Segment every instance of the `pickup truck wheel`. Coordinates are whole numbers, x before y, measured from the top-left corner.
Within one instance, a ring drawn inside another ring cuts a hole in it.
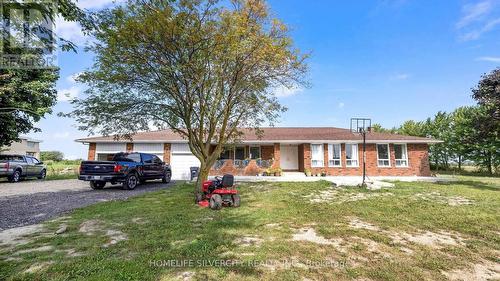
[[[21,177],[21,172],[20,170],[16,170],[9,178],[9,181],[12,182],[19,182],[19,181]]]
[[[42,170],[40,174],[37,178],[39,179],[43,179],[42,180],[46,178],[46,170]]]
[[[130,190],[134,190],[137,185],[139,181],[137,175],[134,173],[127,175],[125,182],[123,184],[123,189]]]
[[[171,180],[171,172],[167,171],[166,170],[163,176],[162,181],[164,183],[169,183]]]
[[[106,183],[107,182],[97,181],[90,181],[90,187],[95,190],[99,189],[103,189]]]

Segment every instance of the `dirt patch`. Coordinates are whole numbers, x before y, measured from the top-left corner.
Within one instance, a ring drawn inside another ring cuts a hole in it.
[[[18,251],[14,254],[21,254],[35,252],[41,252],[50,251],[54,250],[54,247],[49,245],[45,245],[47,246],[43,246],[35,248],[27,249]]]
[[[450,280],[476,281],[499,280],[500,278],[500,264],[488,261],[484,261],[481,263],[474,264],[467,268],[461,269],[455,269],[447,272],[443,271],[442,274],[446,276]]]
[[[339,188],[331,187],[329,189],[303,196],[303,197],[308,199],[312,203],[337,203],[337,204],[349,202],[353,202],[363,200],[368,200],[374,198],[384,197],[389,196],[393,196],[394,194],[389,192],[359,193],[346,192],[344,189]]]
[[[90,220],[80,223],[79,232],[83,233],[87,235],[96,235],[98,232],[105,231],[105,235],[109,237],[109,241],[102,246],[104,247],[108,247],[117,243],[128,239],[126,234],[119,230],[109,229],[103,229],[103,225],[102,221],[98,220]],[[115,224],[119,226],[123,224]]]
[[[192,280],[195,275],[195,272],[185,271],[187,272],[182,272],[177,275],[177,280],[189,281]]]
[[[102,229],[102,222],[99,220],[89,220],[80,224],[79,231],[87,235],[94,235],[94,234]]]
[[[27,269],[23,272],[26,273],[35,273],[41,271],[45,269],[53,263],[51,262],[44,262],[42,263],[37,263],[32,265]]]
[[[31,240],[25,236],[31,235],[35,233],[40,233],[43,229],[43,225],[39,224],[34,224],[36,225],[32,225],[8,229],[0,232],[0,245],[13,245],[13,246],[27,243]]]
[[[343,243],[343,239],[339,238],[340,239],[327,239],[321,236],[319,236],[313,228],[303,228],[298,231],[298,233],[294,234],[292,238],[295,241],[304,241],[325,245],[332,245],[336,247],[342,251],[341,243],[342,244]]]
[[[289,270],[293,268],[309,269],[309,266],[301,262],[300,261],[297,257],[291,257],[290,259],[276,260],[268,260],[260,265],[263,269],[268,271],[285,270]]]
[[[84,254],[80,252],[78,252],[74,249],[67,249],[65,250],[56,250],[56,252],[63,252],[69,257],[77,257],[84,256]]]
[[[240,246],[246,247],[251,246],[260,246],[260,245],[263,241],[264,240],[260,238],[255,236],[245,236],[243,237],[238,238],[233,242],[236,244]]]
[[[108,230],[107,229],[106,234],[110,239],[109,242],[103,245],[103,247],[108,247],[112,245],[116,244],[121,241],[124,241],[128,239],[126,235],[126,234],[121,231],[117,230]]]
[[[428,231],[413,234],[407,233],[392,233],[390,236],[395,243],[406,244],[407,242],[411,242],[422,245],[437,249],[441,248],[444,246],[453,246],[464,245],[463,239],[460,235],[451,233],[449,232],[441,231],[437,233]]]
[[[146,224],[148,221],[143,218],[139,217],[135,218],[134,219],[133,217],[132,222],[137,224],[142,225]]]
[[[430,192],[426,193],[418,193],[414,195],[415,200],[416,199],[434,202],[451,206],[470,205],[474,204],[474,201],[470,199],[464,197],[458,196],[447,196],[442,194],[438,192]]]
[[[364,229],[374,231],[380,231],[380,229],[376,226],[374,225],[363,221],[358,218],[351,218],[349,224],[350,227],[358,229]]]

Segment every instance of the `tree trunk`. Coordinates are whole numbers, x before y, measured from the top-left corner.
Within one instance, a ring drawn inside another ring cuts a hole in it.
[[[488,171],[491,176],[493,174],[492,163],[492,156],[491,152],[488,152],[487,155],[487,159],[488,163],[487,161]]]
[[[458,170],[461,171],[462,158],[461,155],[458,155]]]
[[[210,169],[210,166],[207,165],[202,163],[200,166],[200,168],[196,185],[195,190],[195,195],[200,193],[202,192],[202,188],[203,182],[207,180],[208,178],[209,173]]]

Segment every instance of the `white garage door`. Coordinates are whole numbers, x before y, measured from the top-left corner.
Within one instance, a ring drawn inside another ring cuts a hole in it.
[[[134,143],[134,150],[135,152],[139,152],[153,154],[157,156],[162,160],[163,160],[163,143]]]
[[[187,144],[172,144],[171,151],[171,158],[172,178],[179,180],[190,180],[190,167],[199,167],[200,163],[198,159],[191,153]]]

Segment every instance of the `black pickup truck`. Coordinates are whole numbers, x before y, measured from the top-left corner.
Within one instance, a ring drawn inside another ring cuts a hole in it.
[[[156,155],[136,152],[128,153],[121,152],[114,155],[112,161],[83,161],[80,166],[80,172],[79,179],[85,181],[89,181],[91,189],[102,189],[108,181],[113,184],[122,183],[123,189],[133,190],[139,183],[143,183],[147,180],[160,179],[165,183],[170,182],[172,173],[170,166],[159,159]]]

